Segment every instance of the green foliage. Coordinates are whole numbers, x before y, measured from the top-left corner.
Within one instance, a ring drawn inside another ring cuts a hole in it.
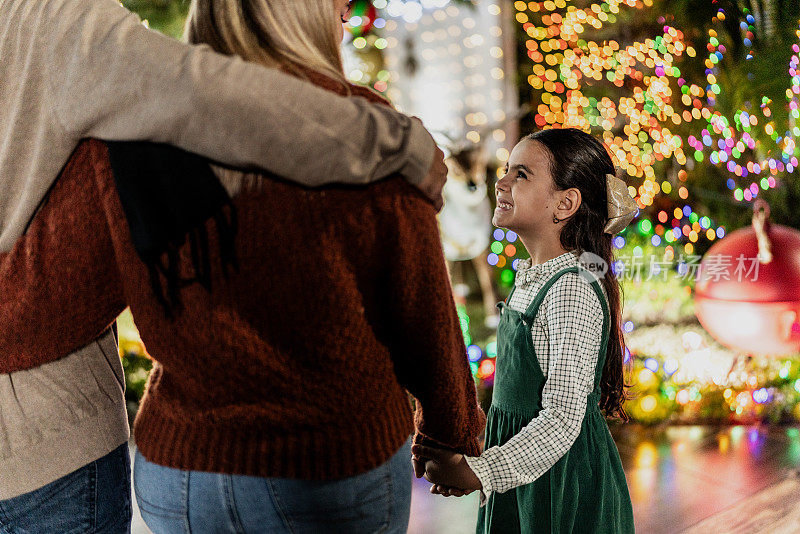
[[[140,16],[150,27],[175,38],[180,38],[182,34],[184,21],[188,13],[190,3],[189,0],[122,0],[123,5]]]

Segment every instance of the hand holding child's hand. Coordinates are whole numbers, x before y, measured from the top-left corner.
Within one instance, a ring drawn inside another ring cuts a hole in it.
[[[412,450],[416,467],[420,461],[425,460],[425,478],[435,485],[431,488],[431,492],[447,496],[461,496],[482,488],[480,481],[468,465],[463,455],[450,451],[418,445],[413,445]]]

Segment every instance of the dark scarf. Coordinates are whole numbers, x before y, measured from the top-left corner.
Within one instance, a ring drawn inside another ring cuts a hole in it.
[[[110,161],[117,190],[130,231],[133,245],[148,269],[153,290],[168,315],[175,309],[181,309],[180,289],[196,282],[211,291],[211,264],[206,222],[213,218],[216,224],[222,271],[227,277],[229,267],[238,268],[234,245],[237,223],[236,212],[230,197],[211,168],[207,159],[171,146],[140,142],[108,142]],[[191,257],[195,275],[193,279],[184,279],[179,276],[179,250],[189,240]],[[165,295],[160,276],[165,278],[167,287]]]

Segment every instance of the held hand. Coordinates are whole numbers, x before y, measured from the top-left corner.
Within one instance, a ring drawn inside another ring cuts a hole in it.
[[[441,210],[443,203],[442,190],[446,181],[448,170],[444,162],[444,155],[441,149],[437,146],[435,152],[433,162],[428,174],[424,180],[419,186],[423,193],[434,202],[437,212]]]
[[[425,473],[425,467],[426,459],[415,457],[417,456],[412,456],[412,463],[414,471],[415,478],[421,478]]]
[[[471,494],[475,490],[463,490],[456,488],[454,488],[433,484],[430,489],[430,493],[435,494],[441,495],[445,497],[449,497],[451,496],[458,497],[462,497]]]
[[[453,488],[464,491],[472,491],[482,489],[480,481],[475,474],[469,467],[463,455],[450,451],[418,445],[414,445],[411,450],[415,457],[420,459],[424,458],[428,460],[425,465],[425,478],[437,486],[445,488]]]

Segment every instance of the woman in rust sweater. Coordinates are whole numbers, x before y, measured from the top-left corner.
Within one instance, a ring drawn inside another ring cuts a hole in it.
[[[155,364],[134,430],[138,448],[134,483],[144,519],[155,532],[282,531],[404,532],[409,517],[411,473],[409,436],[414,430],[407,391],[415,397],[417,440],[426,439],[470,455],[478,455],[483,416],[478,405],[443,260],[433,205],[399,177],[360,189],[333,187],[310,190],[275,179],[214,168],[230,194],[238,222],[232,250],[225,250],[229,227],[219,219],[199,224],[207,237],[207,248],[192,241],[167,250],[157,263],[170,259],[171,269],[152,270],[140,246],[137,222],[119,197],[127,194],[119,177],[136,170],[136,162],[118,156],[126,151],[88,140],[76,151],[27,235],[3,262],[2,280],[16,280],[19,302],[37,302],[39,320],[63,336],[91,339],[128,304]],[[245,12],[230,9],[226,0],[196,0],[188,27],[191,40],[207,42],[219,51],[281,66],[332,91],[379,101],[374,93],[345,83],[338,55],[326,57],[324,43],[341,41],[341,25],[330,20],[330,36],[320,29],[320,16],[345,16],[348,3],[342,0],[291,2],[294,12],[274,7],[280,2],[244,1]],[[254,9],[267,10],[255,18],[269,27],[270,20],[290,33],[315,28],[304,41],[310,49],[283,49],[283,42],[253,23]],[[14,340],[30,340],[32,322],[16,309],[14,330],[0,349],[14,351]],[[252,42],[275,44],[248,54]],[[36,358],[55,356],[57,348],[38,351]],[[235,33],[218,25],[239,25]]]

